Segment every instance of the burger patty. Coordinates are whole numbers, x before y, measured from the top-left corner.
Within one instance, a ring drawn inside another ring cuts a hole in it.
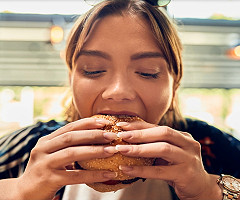
[[[144,178],[136,177],[132,179],[122,180],[111,180],[104,182],[101,183],[108,185],[125,184],[130,184],[137,181],[141,179],[143,182],[147,179]],[[76,169],[85,170],[87,169],[82,168],[76,160],[74,163],[75,170]]]

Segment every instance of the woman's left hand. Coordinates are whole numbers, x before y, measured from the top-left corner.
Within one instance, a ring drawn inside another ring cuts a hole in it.
[[[123,123],[122,127],[125,131],[118,134],[124,140],[130,143],[139,145],[119,145],[116,147],[118,151],[127,156],[136,157],[147,157],[156,158],[155,165],[153,166],[120,166],[121,170],[126,174],[137,177],[166,180],[174,189],[176,193],[181,200],[204,200],[209,199],[214,200],[214,199],[218,200],[222,199],[221,191],[216,182],[218,176],[209,174],[205,170],[202,162],[201,151],[201,147],[200,143],[193,139],[193,138],[189,133],[181,132],[165,126],[158,126],[144,122],[134,122],[132,123]]]

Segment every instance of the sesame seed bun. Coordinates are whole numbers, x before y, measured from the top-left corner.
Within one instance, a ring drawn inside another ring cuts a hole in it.
[[[141,178],[131,177],[125,174],[124,175],[120,169],[119,171],[119,165],[125,165],[129,166],[134,165],[141,166],[145,165],[148,166],[153,165],[154,159],[152,158],[144,158],[128,157],[123,155],[119,153],[116,153],[112,156],[107,158],[91,159],[93,160],[81,161],[75,162],[75,169],[98,170],[109,170],[117,173],[117,177],[112,180],[102,183],[98,183],[86,184],[90,187],[100,192],[105,192],[116,191],[120,189],[124,188],[130,185]],[[113,132],[117,134],[119,132],[124,130],[115,124],[119,122],[123,122],[142,121],[139,117],[121,116],[99,115],[94,115],[93,118],[103,118],[109,120],[111,123],[102,129],[109,132]],[[120,139],[122,138],[118,138],[112,142],[108,145],[114,146],[119,145],[123,145],[130,144]]]

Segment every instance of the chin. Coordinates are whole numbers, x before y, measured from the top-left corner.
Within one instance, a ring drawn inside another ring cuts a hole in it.
[[[154,162],[154,158],[127,157],[119,153],[117,153],[112,156],[107,158],[101,158],[89,160],[81,161],[76,161],[74,164],[74,169],[87,170],[107,170],[117,172],[117,177],[111,180],[105,182],[86,184],[90,187],[97,191],[102,192],[107,192],[116,191],[127,187],[131,185],[135,182],[139,180],[145,181],[145,179],[137,177],[131,177],[123,173],[119,168],[120,165],[135,166],[151,166]],[[109,132],[114,132],[116,133],[124,130],[122,128],[117,126],[116,123],[121,122],[144,121],[138,117],[134,116],[120,115],[94,115],[93,118],[103,118],[108,120],[112,123],[110,125],[106,125],[103,129]],[[130,144],[118,138],[110,143],[109,145],[115,146],[119,144],[121,145]]]

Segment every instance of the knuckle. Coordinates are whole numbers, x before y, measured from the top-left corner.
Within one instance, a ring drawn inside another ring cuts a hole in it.
[[[43,184],[50,184],[55,180],[55,176],[53,172],[52,174],[50,171],[48,171],[43,173],[39,172],[39,173],[37,177],[39,177],[39,179],[42,185]],[[38,170],[40,171],[42,170]]]
[[[36,160],[40,157],[40,155],[44,154],[43,153],[41,149],[42,148],[38,146],[40,145],[36,145],[31,151],[30,156],[31,160],[35,161]]]
[[[162,134],[166,134],[168,131],[168,127],[167,126],[163,126],[161,127],[162,131]]]
[[[98,130],[102,133],[100,135],[99,132],[93,131],[89,131],[88,135],[89,139],[90,137],[92,141],[98,141],[100,136],[102,136],[104,131],[102,131]]]
[[[106,177],[104,177],[104,173],[99,171],[88,171],[88,174],[87,172],[86,177],[83,177],[84,181],[84,182],[89,183],[99,181],[106,180]]]
[[[78,171],[76,172],[70,173],[70,179],[77,181],[78,181],[78,182],[83,180],[84,178],[84,173],[81,172],[83,171]]]
[[[73,131],[75,126],[74,125],[73,121],[72,123],[69,123],[64,126],[66,129],[66,130],[71,131]]]
[[[70,147],[63,150],[63,157],[67,158],[70,157],[75,158],[75,154],[76,154],[74,150]]]
[[[37,156],[38,158],[39,151],[37,147],[35,147],[31,150],[30,159],[32,160],[36,160]]]
[[[198,141],[194,140],[193,141],[193,148],[194,148],[196,152],[200,152],[201,150],[201,145]]]
[[[87,118],[80,119],[79,122],[83,123],[87,123],[85,124],[90,125],[96,123],[96,119],[98,118],[87,117]]]
[[[200,162],[202,165],[202,160],[200,155],[196,154],[197,155],[193,155],[190,160],[191,165],[194,166],[198,166]]]
[[[173,131],[170,127],[166,126],[163,126],[162,129],[162,135],[167,139],[173,137],[174,132]]]
[[[161,177],[161,176],[164,172],[163,173],[163,168],[159,166],[155,167],[155,173],[156,177]]]
[[[88,151],[91,152],[92,155],[98,155],[102,153],[104,153],[104,147],[103,146],[99,146],[91,145],[92,146],[88,146]]]
[[[61,137],[62,142],[65,143],[71,143],[72,139],[72,137],[73,137],[71,132],[70,132],[63,134]]]
[[[190,133],[186,132],[181,132],[188,137],[191,137],[189,138],[193,139],[192,135]]]
[[[143,130],[138,130],[137,133],[136,137],[141,138],[145,137],[144,136],[144,134]]]
[[[39,138],[37,144],[42,144],[46,142],[47,140],[48,135],[46,136],[42,136],[44,137]]]
[[[162,149],[161,147],[163,153],[167,155],[172,153],[173,149],[171,145],[167,143],[163,143],[162,145]]]
[[[134,156],[137,156],[141,155],[142,150],[141,145],[133,145],[132,148],[132,152]]]
[[[183,180],[184,179],[188,180],[187,179],[186,177],[192,177],[195,173],[196,175],[196,169],[193,169],[195,168],[188,166],[190,167],[187,167],[183,170],[185,170],[185,177],[182,173]]]
[[[94,171],[95,172],[90,172],[89,175],[89,179],[92,180],[100,180],[104,178],[104,176],[102,172]]]
[[[84,172],[81,170],[74,172],[70,174],[70,179],[74,181],[75,182],[80,183],[78,182],[85,183],[92,183],[94,181],[98,180],[102,180],[102,175],[98,174],[100,173],[95,171],[85,170]]]

